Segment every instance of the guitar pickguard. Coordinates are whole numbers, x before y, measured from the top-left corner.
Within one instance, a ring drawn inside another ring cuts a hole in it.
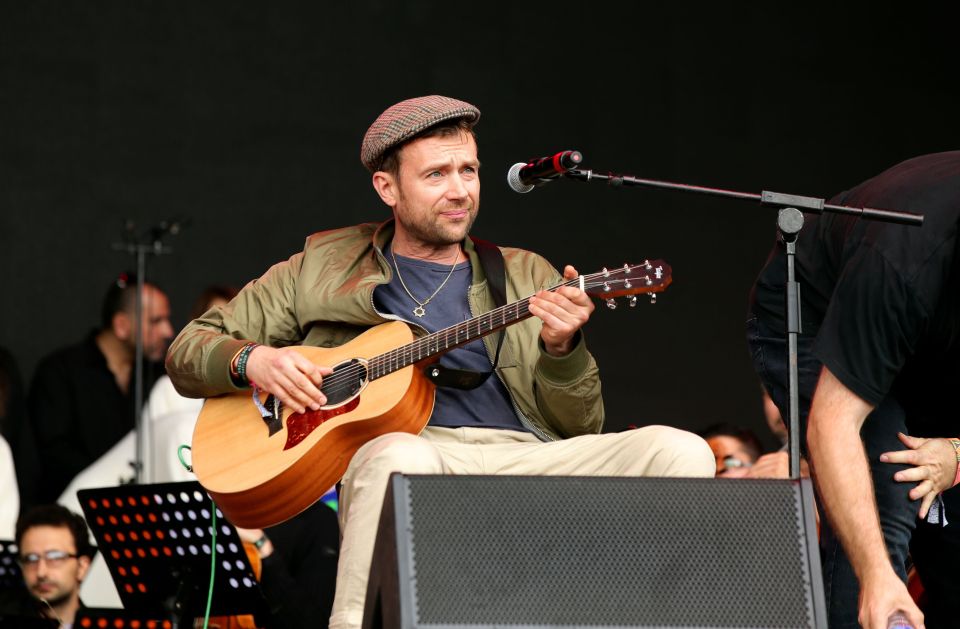
[[[287,440],[283,450],[291,449],[302,441],[327,420],[354,410],[360,403],[360,393],[368,382],[366,361],[354,358],[335,365],[332,373],[324,379],[321,390],[327,398],[327,405],[316,411],[307,410],[303,413],[291,414],[287,420]]]
[[[346,404],[332,408],[322,408],[316,411],[308,410],[304,413],[291,414],[287,421],[287,440],[283,450],[288,450],[298,444],[314,430],[328,420],[339,415],[352,411],[359,405],[360,399],[359,394]]]

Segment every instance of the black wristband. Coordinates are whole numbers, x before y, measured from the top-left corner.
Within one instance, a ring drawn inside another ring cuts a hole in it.
[[[239,381],[244,384],[249,384],[249,380],[246,374],[246,368],[250,353],[260,344],[249,342],[239,352],[237,360],[236,370]]]

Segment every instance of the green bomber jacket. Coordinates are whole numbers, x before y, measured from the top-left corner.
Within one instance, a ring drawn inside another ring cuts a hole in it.
[[[393,234],[393,219],[381,224],[366,224],[316,233],[308,237],[303,251],[271,267],[262,277],[249,283],[228,305],[212,309],[186,326],[175,339],[167,355],[166,370],[179,393],[189,397],[210,397],[239,390],[229,375],[229,362],[248,340],[274,347],[297,345],[338,347],[373,326],[398,318],[377,312],[372,298],[375,287],[391,280],[393,270],[382,253]],[[541,320],[532,317],[508,327],[496,372],[507,387],[521,422],[545,441],[601,431],[604,413],[598,369],[581,336],[572,351],[562,358],[547,354],[539,337]],[[501,248],[505,267],[508,304],[563,281],[559,273],[541,256],[517,248]],[[475,317],[496,307],[471,238],[463,242],[472,266],[473,279],[467,300]],[[494,357],[497,333],[484,338],[489,356]],[[410,322],[417,336],[426,332]]]

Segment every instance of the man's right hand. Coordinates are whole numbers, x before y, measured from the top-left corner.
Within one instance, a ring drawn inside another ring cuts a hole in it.
[[[880,574],[874,577],[866,577],[862,579],[859,604],[859,621],[864,629],[887,629],[890,618],[899,612],[906,617],[914,629],[924,629],[923,614],[915,604],[905,585],[892,569],[887,568]]]
[[[320,389],[323,377],[333,373],[331,368],[318,366],[297,351],[295,347],[276,348],[260,345],[251,351],[247,360],[246,373],[249,380],[262,390],[272,394],[290,409],[303,414],[307,408],[317,410],[327,401]]]

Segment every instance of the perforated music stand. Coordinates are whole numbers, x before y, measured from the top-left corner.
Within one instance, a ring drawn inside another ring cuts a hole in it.
[[[78,629],[172,629],[174,623],[170,620],[153,615],[122,609],[98,608],[82,608],[77,611],[73,627]]]
[[[18,563],[18,549],[14,541],[10,540],[0,540],[0,590],[17,589],[22,589],[25,587],[20,567]]]
[[[18,549],[15,542],[11,540],[0,540],[0,596],[10,594],[16,597],[22,594],[25,598],[29,596],[18,561]],[[12,629],[55,629],[59,626],[58,622],[52,619],[7,615],[0,614],[0,629],[4,629],[8,627]]]
[[[191,482],[120,486],[77,491],[79,501],[113,579],[125,609],[171,620],[174,628],[184,621],[204,615],[210,578],[214,511],[210,499],[197,482]],[[220,510],[216,508],[216,561],[211,615],[261,614],[266,605],[236,529],[224,517]]]

